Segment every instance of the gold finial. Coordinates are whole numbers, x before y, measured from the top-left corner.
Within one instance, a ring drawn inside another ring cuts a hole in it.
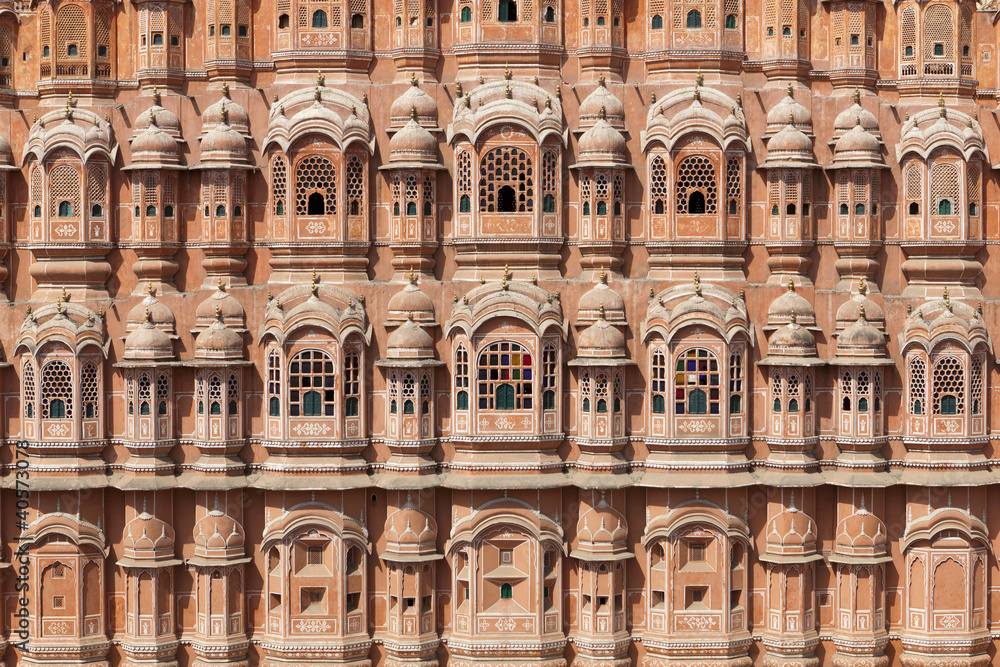
[[[910,121],[909,120],[910,116],[908,110],[904,115],[904,122]]]
[[[153,285],[151,281],[147,281],[147,293],[149,297],[153,297],[154,295],[154,290]]]
[[[273,95],[272,99],[272,103],[275,104],[277,104],[279,102],[279,98],[278,93],[275,92]]]
[[[66,286],[64,285],[62,286],[61,295],[61,300],[65,302],[69,302],[69,298],[67,294]]]
[[[272,293],[270,287],[268,287],[267,292],[267,301],[269,302],[273,301],[274,298]]]
[[[468,295],[466,294],[465,293],[462,297],[462,303],[465,305],[469,304],[468,303]]]
[[[548,97],[546,101],[545,108],[551,110],[552,108],[552,101],[551,97]]]
[[[703,77],[700,66],[699,66],[697,71],[696,80],[696,87],[699,87],[703,85]]]
[[[536,273],[532,275],[531,282],[532,284],[537,286],[538,282],[538,278],[537,273]]]
[[[322,71],[318,69],[317,72],[317,77],[316,82],[318,87],[321,87],[325,85],[325,78],[322,73]]]
[[[796,325],[797,321],[797,317],[795,312],[793,308],[790,313],[790,325]]]
[[[865,313],[864,305],[863,303],[859,305],[859,315],[861,320],[866,320]]]
[[[976,311],[978,316],[981,318],[983,314],[983,303],[979,302],[977,306],[977,310]]]
[[[461,82],[459,81],[460,82],[456,82],[456,97],[462,97],[463,95],[463,87]]]
[[[62,314],[62,305],[63,303],[61,295],[57,300],[56,305],[56,310],[57,314]]]
[[[411,105],[410,116],[411,120],[416,121],[417,117],[417,112],[415,106],[416,105]]]
[[[351,110],[351,116],[357,116],[357,114],[356,105],[352,105]]]
[[[511,275],[509,268],[509,264],[505,263],[504,270],[504,279],[509,279]]]
[[[70,91],[67,96],[67,104],[70,106],[75,106],[75,101],[73,96],[72,91]]]
[[[605,88],[605,83],[606,82],[604,74],[603,73],[599,75],[598,82],[599,87]]]
[[[538,102],[537,98],[533,98],[532,101],[532,105],[536,112],[540,111]]]
[[[951,311],[951,305],[950,298],[947,287],[944,287],[943,298],[945,305],[946,310]]]
[[[854,90],[853,99],[855,104],[860,104],[860,92],[859,88],[856,87]]]
[[[414,271],[412,267],[410,267],[409,274],[409,283],[415,285],[416,285],[417,282],[415,276]]]
[[[221,108],[220,115],[220,120],[222,125],[228,125],[228,110],[224,103]]]
[[[311,291],[313,296],[317,296],[318,292],[318,286],[319,280],[316,269],[314,268],[312,273],[311,286]]]
[[[794,113],[790,113],[789,116],[789,125],[792,126],[795,124]]]
[[[606,320],[605,304],[604,306],[603,302],[601,305],[600,303],[600,315],[599,315],[601,320]]]
[[[501,282],[501,289],[505,291],[508,289],[508,279],[506,274],[502,277]]]
[[[150,125],[155,127],[156,125],[156,120],[154,110],[151,108],[149,111],[149,115]]]
[[[367,93],[363,93],[362,96],[362,101],[365,106],[368,107],[369,101],[368,103],[368,98]]]
[[[223,82],[222,85],[222,94],[224,98],[229,99],[230,93],[229,85],[228,82]]]
[[[318,84],[314,90],[314,99],[317,103],[322,101],[322,92],[321,88]]]
[[[654,299],[655,297],[655,292],[653,288],[650,288],[649,293],[649,299]]]
[[[483,285],[485,284],[485,275],[484,277],[481,273],[480,276],[480,284]]]
[[[746,303],[746,290],[745,286],[741,287],[739,297],[740,295],[740,300]]]
[[[737,93],[736,101],[737,105],[738,108],[742,109],[743,107],[743,102],[741,93]]]
[[[152,321],[150,309],[148,303],[145,307],[145,322],[151,323]]]
[[[606,273],[605,268],[603,265],[599,276],[599,280],[600,284],[607,284],[607,277]]]
[[[912,304],[908,304],[907,309],[907,314],[908,316],[912,315],[913,311],[913,307]]]
[[[220,322],[220,324],[223,320],[223,318],[220,305],[216,305],[215,313],[216,321]]]
[[[411,77],[410,82],[412,87],[417,87],[418,85],[418,81],[414,71],[413,73],[411,70]]]
[[[602,120],[606,120],[607,116],[606,111],[606,107],[602,106],[599,113],[599,119]]]
[[[467,94],[464,98],[464,101],[466,108],[471,108],[471,96]]]
[[[483,76],[480,76],[479,79],[479,84],[482,85],[483,85],[485,80]]]
[[[222,277],[221,276],[217,278],[217,291],[220,292],[225,292],[225,289]]]
[[[787,96],[791,98],[793,98],[793,85],[790,81],[787,86]]]
[[[655,92],[651,92],[650,95],[650,105],[655,104],[657,99],[656,96]]]
[[[863,275],[859,281],[858,292],[863,297],[867,292],[866,278]]]
[[[512,74],[509,67],[509,64],[505,64],[505,68],[504,79],[508,81],[512,80]]]
[[[453,296],[453,303],[458,303],[459,299],[459,296],[456,292]]]
[[[701,294],[700,278],[699,274],[695,271],[693,280],[694,284],[694,290],[695,294],[700,296]]]
[[[861,126],[861,119],[860,115],[856,117],[856,126]]]
[[[27,308],[25,315],[25,319],[34,321],[34,315],[31,307],[30,304]]]
[[[792,277],[789,277],[787,282],[788,292],[793,293],[795,292],[795,285],[793,280]]]
[[[285,109],[283,103],[279,103],[278,108],[278,113],[283,116],[285,113]]]
[[[533,82],[535,86],[538,86],[539,84],[539,78],[536,74],[533,78]]]
[[[66,120],[71,120],[72,116],[72,108],[71,103],[67,102],[64,112],[64,116]]]
[[[694,101],[700,103],[701,99],[700,88],[696,87],[693,94]]]
[[[511,86],[507,83],[505,90],[505,98],[508,99],[512,99],[512,93]]]
[[[152,90],[153,104],[159,106],[161,102],[161,98],[160,94],[156,85],[154,85]]]

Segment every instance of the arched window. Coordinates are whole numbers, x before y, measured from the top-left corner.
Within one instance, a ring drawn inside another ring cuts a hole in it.
[[[937,361],[934,366],[932,387],[933,395],[933,408],[934,414],[947,415],[965,414],[965,372],[963,364],[957,357],[948,356]]]
[[[730,396],[729,405],[729,411],[730,415],[742,414],[743,371],[742,356],[739,351],[734,351],[730,353],[729,366],[729,392]]]
[[[692,348],[680,355],[675,365],[675,411],[676,415],[695,414],[720,414],[720,377],[717,359],[709,350],[701,348]],[[691,412],[692,408],[699,411]]]
[[[335,165],[325,157],[313,155],[301,160],[298,164],[296,170],[296,215],[333,215],[337,214],[336,173]],[[313,213],[315,204],[313,197],[316,193],[320,195],[318,202],[323,204],[319,213]]]
[[[686,158],[678,165],[676,189],[677,214],[715,214],[717,210],[717,194],[716,173],[713,165],[705,156],[695,155]],[[698,210],[692,210],[692,206],[697,206]],[[692,196],[697,192],[699,197]]]
[[[417,213],[417,207],[416,203],[411,201],[407,203],[406,208],[406,214],[414,217]]]
[[[273,350],[268,354],[267,361],[267,390],[269,397],[269,416],[274,417],[280,416],[281,374],[281,367],[278,352]]]
[[[220,204],[216,207],[215,214],[218,217],[222,217],[226,215],[226,210],[225,206]]]
[[[688,12],[686,18],[686,27],[689,29],[700,29],[702,26],[702,19],[700,11],[693,9]]]
[[[650,390],[652,399],[652,409],[654,414],[665,414],[666,376],[666,359],[664,354],[660,351],[656,351],[653,355],[651,366],[651,383]]]
[[[924,415],[924,410],[925,398],[926,366],[924,360],[920,357],[914,357],[910,360],[909,367],[909,393],[910,413],[914,415]]]
[[[460,203],[459,207],[460,213],[467,213],[471,212],[471,197],[467,194],[463,194],[460,199]]]
[[[656,155],[650,163],[650,183],[649,185],[652,208],[655,214],[662,215],[665,211],[665,205],[668,195],[666,181],[666,167],[662,156]]]
[[[290,23],[288,14],[281,14],[278,19],[278,29],[287,29],[290,27]]]
[[[543,199],[543,211],[548,213],[555,212],[555,199],[554,195],[550,194],[546,194]]]
[[[941,199],[938,203],[938,215],[952,215],[952,202],[947,199]]]
[[[737,25],[736,14],[727,14],[725,20],[725,29],[736,29]]]
[[[73,414],[72,409],[73,379],[70,367],[66,362],[59,360],[52,360],[41,367],[41,417],[54,419],[71,418]]]
[[[533,370],[531,354],[518,343],[508,342],[498,342],[490,345],[480,354],[477,367],[478,385],[478,409],[497,410],[528,410],[532,408],[532,390]]]
[[[86,363],[81,370],[81,382],[80,391],[84,417],[88,419],[96,418],[98,413],[99,393],[98,368],[96,364],[92,363]]]
[[[555,409],[556,405],[557,375],[558,365],[556,359],[556,350],[554,345],[548,343],[543,347],[542,360],[542,366],[543,410],[550,410]]]
[[[359,13],[354,13],[351,18],[351,29],[364,29],[364,15]]]
[[[657,30],[663,28],[663,19],[661,15],[657,14],[652,17],[651,22],[651,29]]]
[[[518,10],[516,0],[499,0],[497,13],[498,21],[503,22],[516,22],[518,19]]]
[[[550,23],[554,23],[556,19],[555,16],[555,10],[552,6],[548,6],[545,11],[545,15],[544,21]]]
[[[481,160],[480,197],[480,212],[494,213],[499,212],[508,212],[529,213],[533,211],[534,193],[533,166],[530,157],[522,150],[512,147],[501,147],[489,151]]]
[[[512,585],[509,583],[503,583],[501,586],[501,599],[512,599]]]
[[[323,10],[315,10],[312,15],[312,28],[316,29],[327,28],[328,24],[327,13]]]
[[[471,22],[472,18],[472,14],[470,6],[464,6],[461,10],[461,22],[466,23]]]
[[[69,217],[73,216],[73,208],[72,204],[68,201],[60,201],[58,205],[58,213],[59,217]]]
[[[336,400],[335,390],[336,378],[333,359],[325,353],[317,350],[305,350],[293,357],[289,365],[288,379],[289,383],[289,413],[291,417],[308,416],[334,416]]]
[[[78,56],[78,46],[72,43],[67,45],[67,57],[74,57]]]
[[[469,402],[468,398],[469,378],[469,360],[468,353],[464,345],[459,345],[455,354],[455,377],[456,399],[456,408],[462,410],[467,410]]]
[[[360,357],[357,353],[351,352],[344,355],[344,367],[343,386],[345,399],[344,412],[346,417],[359,417],[360,397],[361,390],[360,383]]]
[[[325,201],[323,195],[317,191],[309,195],[308,200],[308,204],[307,215],[324,215]]]
[[[919,203],[915,202],[911,202],[909,205],[908,211],[910,215],[918,215],[920,211]]]

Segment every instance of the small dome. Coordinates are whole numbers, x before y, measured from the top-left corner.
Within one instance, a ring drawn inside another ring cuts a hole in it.
[[[837,352],[838,356],[855,357],[885,357],[885,335],[866,320],[864,320],[863,312],[861,317],[841,332],[837,341]]]
[[[145,130],[135,135],[131,145],[132,161],[138,163],[177,163],[179,159],[176,140],[156,125],[154,113],[150,110],[151,121],[147,126]]]
[[[435,310],[431,300],[419,287],[412,276],[410,282],[390,299],[388,305],[388,320],[397,321],[404,321],[411,316],[414,321],[421,323],[428,322],[434,322],[435,316]]]
[[[836,315],[836,330],[842,330],[854,324],[863,315],[864,319],[877,328],[885,330],[885,319],[883,309],[867,295],[867,282],[863,277],[858,284],[857,290],[838,309]]]
[[[243,529],[237,521],[216,507],[199,520],[194,529],[195,554],[203,558],[224,560],[228,558],[240,558],[244,556],[245,536]]]
[[[815,553],[818,530],[812,518],[792,506],[774,517],[768,524],[766,536],[766,552],[771,555],[785,556],[810,555]]]
[[[391,358],[428,358],[434,356],[434,347],[433,338],[419,325],[412,319],[408,319],[389,336],[387,342],[387,356]]]
[[[421,125],[436,126],[438,110],[435,100],[420,88],[415,76],[411,80],[411,86],[399,97],[393,102],[390,108],[390,124],[395,125],[402,125],[413,119]]]
[[[384,528],[386,543],[386,550],[391,554],[401,555],[406,554],[432,554],[436,552],[437,530],[436,522],[427,514],[416,507],[409,498],[403,507],[393,512],[388,516]]]
[[[614,126],[621,127],[624,122],[625,112],[622,102],[605,86],[605,80],[602,74],[598,81],[598,85],[582,102],[578,111],[578,116],[581,127],[585,127],[594,123],[600,118],[602,109],[607,120]]]
[[[172,558],[174,550],[174,531],[170,525],[148,513],[144,507],[142,512],[126,524],[122,541],[124,549],[124,556],[132,560],[141,562],[145,561],[152,562]]]
[[[627,550],[627,524],[623,515],[609,505],[603,497],[594,506],[584,511],[577,524],[577,532],[580,550],[593,554],[600,553],[614,553]]]
[[[135,120],[134,129],[136,136],[148,128],[154,119],[157,127],[174,137],[181,137],[181,125],[177,115],[161,106],[161,99],[159,93],[154,86],[153,93],[153,106],[151,106],[147,113],[139,114]]]
[[[886,533],[884,525],[878,518],[871,514],[862,506],[858,511],[842,520],[838,525],[834,548],[834,553],[839,556],[858,557],[878,557],[886,554]]]
[[[220,124],[226,124],[243,134],[249,134],[249,118],[245,109],[230,98],[228,83],[223,83],[223,98],[206,108],[202,115],[202,128],[206,130]]]
[[[415,162],[432,164],[437,163],[437,140],[430,132],[417,123],[414,109],[414,117],[398,132],[393,135],[389,142],[390,162]]]
[[[777,151],[796,152],[812,152],[812,142],[807,135],[790,123],[784,126],[775,136],[771,138],[768,144],[768,153]]]
[[[215,322],[207,329],[198,334],[195,344],[195,358],[204,360],[219,361],[242,360],[243,356],[243,339],[238,333],[227,327],[223,321],[221,308],[219,308]]]
[[[243,328],[245,313],[243,307],[238,301],[226,292],[220,279],[217,290],[209,297],[199,304],[196,310],[196,327],[201,328],[207,328],[216,320],[217,312],[221,312],[223,322],[228,326]]]
[[[792,279],[790,277],[787,291],[773,301],[769,307],[767,321],[769,327],[778,327],[791,322],[793,313],[797,322],[805,326],[814,326],[816,321],[814,308],[808,300],[796,292]]]
[[[625,305],[623,297],[608,285],[606,275],[602,269],[600,282],[581,297],[578,304],[578,319],[582,322],[596,321],[600,316],[602,309],[607,320],[616,324],[625,324]]]
[[[577,347],[578,358],[609,359],[607,358],[621,359],[627,356],[624,336],[619,329],[607,321],[602,311],[600,318],[593,324],[584,330],[580,335]]]
[[[774,133],[780,131],[784,126],[789,124],[790,118],[793,125],[804,132],[811,133],[812,127],[812,121],[811,114],[806,107],[796,101],[794,97],[792,84],[788,84],[787,95],[767,113],[767,133]]]
[[[168,334],[156,326],[148,316],[146,320],[125,338],[125,348],[123,358],[128,361],[164,361],[173,359],[174,355],[172,342]]]
[[[834,148],[834,163],[859,162],[883,164],[880,143],[876,137],[860,125],[856,126],[841,136],[837,141]]]
[[[147,296],[130,309],[126,318],[126,331],[130,333],[143,324],[147,319],[147,311],[149,318],[155,326],[171,335],[175,333],[175,318],[170,308],[165,304],[159,301],[153,294],[152,286],[149,284]]]
[[[835,119],[834,128],[834,134],[837,135],[852,130],[855,126],[859,126],[868,133],[879,133],[879,127],[877,119],[875,115],[861,106],[860,101],[860,92],[856,89],[854,95],[854,104],[840,113]]]
[[[11,147],[8,141],[0,135],[0,165],[7,166],[13,165],[13,156]]]
[[[772,333],[768,345],[769,355],[777,357],[816,357],[815,341],[811,331],[797,324],[793,315],[791,322],[785,326],[777,329]]]
[[[235,130],[229,125],[224,122],[214,127],[202,137],[201,144],[202,161],[214,160],[225,161],[243,161],[247,158],[246,141],[244,136]]]
[[[578,155],[579,163],[608,162],[625,163],[626,142],[622,134],[607,121],[603,108],[597,122],[580,137],[578,148]]]

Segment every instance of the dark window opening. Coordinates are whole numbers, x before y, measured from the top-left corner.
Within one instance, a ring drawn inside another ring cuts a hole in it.
[[[688,214],[705,214],[705,197],[703,193],[699,191],[693,191],[688,198]]]
[[[651,22],[651,29],[663,29],[663,20],[661,15],[657,14],[652,17]]]
[[[516,197],[516,193],[513,187],[506,185],[498,190],[497,201],[497,211],[502,213],[507,212],[517,212]]]
[[[919,204],[916,202],[910,202],[908,211],[910,215],[919,215]]]
[[[325,28],[328,26],[327,15],[325,11],[321,10],[318,10],[313,13],[312,18],[312,28],[317,29]]]
[[[518,19],[518,10],[516,0],[499,0],[497,16],[499,22],[516,22]]]
[[[690,29],[697,29],[702,27],[702,19],[700,11],[693,9],[687,13],[686,22],[686,27]]]
[[[364,28],[364,15],[359,13],[352,14],[351,23],[351,29],[360,29]]]
[[[315,192],[309,195],[307,206],[307,215],[323,215],[325,211],[325,199],[322,193]]]
[[[278,25],[279,29],[286,29],[290,27],[290,23],[288,14],[280,14],[278,21]]]

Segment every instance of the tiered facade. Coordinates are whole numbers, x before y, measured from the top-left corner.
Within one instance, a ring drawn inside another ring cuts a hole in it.
[[[0,425],[4,439],[0,531],[6,664],[36,667],[438,667],[985,666],[995,659],[1000,631],[998,473],[995,351],[1000,278],[989,261],[1000,238],[998,12],[965,0],[196,0],[0,1],[0,278],[5,317],[0,318]]]

